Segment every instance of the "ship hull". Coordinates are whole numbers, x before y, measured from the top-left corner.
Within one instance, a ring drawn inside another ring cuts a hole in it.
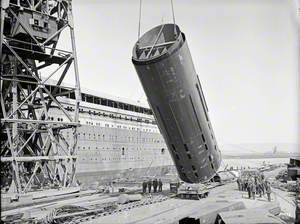
[[[112,182],[116,182],[120,181],[127,182],[125,181],[132,182],[140,182],[145,179],[149,180],[150,179],[157,178],[166,179],[169,174],[172,178],[175,173],[175,169],[174,165],[168,165],[164,166],[159,166],[148,168],[136,168],[129,170],[120,169],[120,170],[95,171],[87,172],[88,171],[83,172],[79,172],[75,175],[80,184],[85,185],[90,185],[95,182],[99,182],[99,184],[104,184]]]
[[[85,102],[81,102],[79,113],[79,120],[81,125],[77,129],[76,133],[77,137],[77,141],[75,149],[76,153],[76,177],[79,182],[83,184],[88,184],[97,181],[103,183],[113,181],[120,179],[135,179],[141,177],[151,178],[160,177],[169,172],[171,166],[175,170],[172,160],[163,138],[158,128],[152,115],[136,112],[132,112]],[[66,129],[61,131],[61,136],[73,146],[73,130]],[[59,111],[55,109],[51,111],[51,120],[62,120],[67,119]],[[72,110],[74,105],[72,101],[60,99],[66,109]]]

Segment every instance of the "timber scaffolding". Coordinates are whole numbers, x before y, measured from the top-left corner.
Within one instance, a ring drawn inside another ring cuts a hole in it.
[[[81,97],[77,63],[71,0],[53,0],[49,1],[37,0],[1,0],[1,28],[0,32],[1,86],[1,190],[12,192],[18,197],[35,190],[40,190],[45,187],[52,188],[68,188],[76,185],[75,173],[76,169],[76,150],[77,136],[76,129],[79,124],[78,119],[79,102]],[[56,98],[65,94],[72,94],[75,100],[75,109],[71,111],[66,110]],[[75,85],[71,88],[64,88],[65,92],[61,92],[61,85],[66,76],[74,74]],[[65,121],[54,121],[50,119],[49,112],[54,108],[66,116]],[[60,44],[60,37],[62,33],[69,38],[71,49],[58,49],[58,45],[66,46],[66,44]],[[61,129],[73,129],[73,134],[70,141],[66,141],[60,133]],[[57,77],[57,82],[50,88],[48,84],[53,76]]]

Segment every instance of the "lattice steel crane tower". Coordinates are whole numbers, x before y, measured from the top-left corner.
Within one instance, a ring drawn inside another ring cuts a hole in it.
[[[18,194],[49,186],[69,187],[75,184],[77,129],[79,125],[78,116],[80,97],[81,97],[77,63],[71,0],[1,0],[0,46],[1,72],[1,109],[0,113],[1,119],[1,131],[0,135],[1,147],[1,188],[14,185]],[[71,111],[64,108],[57,98],[71,93],[76,101],[75,106]],[[50,119],[49,112],[54,108],[62,112],[67,119],[58,121]],[[67,75],[74,76],[74,87],[66,88],[62,92],[60,86]],[[69,129],[73,131],[72,140],[68,141],[59,133],[64,129]],[[54,76],[56,81],[55,85],[47,85],[48,81],[53,81]]]

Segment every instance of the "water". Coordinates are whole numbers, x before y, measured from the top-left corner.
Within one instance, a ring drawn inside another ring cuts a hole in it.
[[[261,166],[265,161],[265,164],[280,164],[289,163],[289,158],[263,158],[261,159],[223,159],[223,160],[221,164],[220,170],[224,169],[226,165],[228,165],[227,168],[233,166],[233,168],[244,166],[242,167],[248,167],[252,168]]]

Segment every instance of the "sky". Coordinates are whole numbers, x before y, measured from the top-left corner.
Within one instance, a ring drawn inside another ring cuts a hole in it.
[[[257,143],[300,143],[300,68],[299,61],[300,57],[299,42],[299,18],[293,1],[271,0],[217,0],[213,1],[205,0],[173,0],[175,16],[175,21],[186,35],[187,40],[192,56],[196,71],[200,79],[209,109],[210,117],[218,142],[222,144]],[[73,7],[75,34],[81,86],[90,89],[135,100],[146,101],[146,98],[131,61],[132,49],[138,37],[139,5],[139,0],[73,0]],[[141,34],[162,23],[173,23],[170,0],[142,0]]]

